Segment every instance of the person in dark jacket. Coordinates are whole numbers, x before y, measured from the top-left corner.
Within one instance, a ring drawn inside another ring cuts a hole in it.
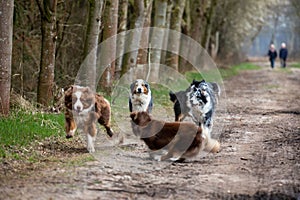
[[[275,48],[275,45],[273,44],[271,44],[269,49],[268,54],[271,66],[272,70],[274,67],[275,61],[277,57],[277,52]]]
[[[279,53],[280,63],[281,61],[281,67],[285,68],[286,66],[286,60],[288,55],[288,51],[286,47],[286,44],[284,43],[282,43],[281,46]]]

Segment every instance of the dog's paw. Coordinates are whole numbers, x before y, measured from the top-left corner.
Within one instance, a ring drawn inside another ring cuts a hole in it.
[[[220,144],[217,140],[216,142],[212,149],[211,150],[212,153],[216,153],[220,152]]]
[[[213,139],[210,139],[206,145],[205,149],[204,150],[208,152],[214,153],[218,153],[220,150],[220,143],[217,141]]]
[[[70,130],[66,135],[66,139],[67,137],[68,139],[73,137],[75,134],[76,129],[72,129],[74,130]]]
[[[181,160],[181,159],[180,155],[179,157],[172,157],[169,159],[173,162],[175,162]]]
[[[95,150],[94,146],[88,146],[87,149],[89,153],[94,153],[95,151]]]
[[[89,153],[91,153],[95,152],[94,143],[95,137],[93,137],[88,134],[87,135],[87,151],[88,149]]]
[[[161,161],[161,157],[163,156],[160,155],[152,155],[152,158],[157,161]]]

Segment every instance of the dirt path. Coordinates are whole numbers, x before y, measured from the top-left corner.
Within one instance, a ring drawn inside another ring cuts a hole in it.
[[[88,162],[82,166],[61,167],[58,163],[47,163],[54,166],[26,171],[4,178],[0,183],[0,199],[153,199],[289,199],[300,199],[300,81],[300,70],[294,69],[288,71],[263,69],[255,71],[246,71],[235,77],[225,82],[227,101],[227,113],[220,112],[215,123],[216,129],[220,120],[224,126],[220,138],[222,149],[220,153],[203,157],[199,156],[191,161],[184,163],[174,163],[158,162],[150,160],[148,155],[140,144],[123,146],[121,151],[116,148],[110,149],[103,147],[98,161]],[[111,160],[105,160],[108,156]]]

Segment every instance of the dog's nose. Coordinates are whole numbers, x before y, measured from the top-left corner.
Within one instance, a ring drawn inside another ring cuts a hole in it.
[[[138,88],[137,92],[140,93],[142,93],[142,89],[140,88]]]
[[[80,112],[81,111],[81,107],[79,106],[77,106],[76,109],[77,112]]]

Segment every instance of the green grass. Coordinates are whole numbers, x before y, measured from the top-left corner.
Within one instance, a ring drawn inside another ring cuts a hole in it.
[[[253,64],[251,63],[241,63],[241,64],[233,66],[232,68],[235,70],[239,71],[240,70],[256,70],[261,69],[261,67]]]
[[[20,149],[25,148],[30,145],[34,141],[40,141],[48,137],[53,136],[57,136],[63,134],[63,130],[64,116],[61,114],[51,114],[35,113],[31,113],[19,110],[12,110],[10,116],[5,118],[3,116],[0,120],[0,159],[6,157],[11,156],[17,159],[19,158],[18,153],[13,153],[8,150],[11,149]]]
[[[199,73],[194,71],[188,72],[186,73],[186,77],[189,82],[192,82],[193,79],[198,80],[200,80],[205,79],[206,81],[213,82],[219,82],[223,79],[227,79],[232,77],[238,75],[240,71],[247,70],[256,70],[261,69],[261,67],[250,63],[242,63],[238,65],[237,65],[227,68],[222,68],[210,70],[206,70]]]
[[[155,100],[155,104],[157,104],[161,105],[165,107],[168,107],[172,105],[172,103],[169,99],[169,93],[170,89],[166,87],[162,86],[159,84],[153,84],[152,83],[151,88],[152,95]]]
[[[295,64],[291,64],[290,67],[296,68],[300,68],[300,63],[293,63]],[[288,67],[289,67],[289,66],[288,65]]]

